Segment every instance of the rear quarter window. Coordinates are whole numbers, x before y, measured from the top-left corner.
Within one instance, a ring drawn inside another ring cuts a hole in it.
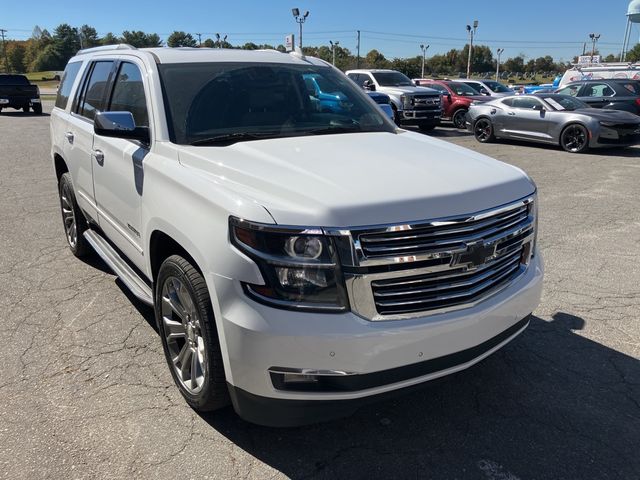
[[[620,82],[619,84],[627,90],[633,94],[638,95],[640,95],[640,84],[637,82]]]
[[[73,63],[69,63],[65,69],[59,86],[55,104],[57,108],[65,109],[71,92],[71,89],[79,72],[82,62],[75,62]]]

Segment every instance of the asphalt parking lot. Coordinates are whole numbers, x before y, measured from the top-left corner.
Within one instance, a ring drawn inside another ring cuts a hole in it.
[[[433,135],[519,166],[532,176],[538,185],[540,204],[540,243],[547,266],[543,300],[525,334],[501,351],[467,371],[432,382],[410,395],[363,408],[349,419],[296,429],[271,429],[244,423],[229,409],[201,417],[186,406],[171,379],[150,310],[132,298],[98,258],[83,263],[69,253],[62,230],[54,175],[49,158],[49,116],[0,113],[0,327],[3,333],[0,363],[0,476],[4,478],[319,478],[544,479],[640,479],[640,147],[573,155],[556,148],[508,142],[480,145],[467,133],[438,128]]]

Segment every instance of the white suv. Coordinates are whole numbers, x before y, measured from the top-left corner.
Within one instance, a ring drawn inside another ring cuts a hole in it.
[[[85,50],[68,62],[51,120],[52,157],[58,182],[66,237],[73,253],[79,257],[95,250],[140,300],[153,306],[167,361],[176,383],[188,403],[198,410],[214,410],[231,401],[239,416],[264,425],[297,425],[349,414],[362,400],[467,368],[493,353],[524,330],[540,299],[543,271],[536,245],[536,187],[521,170],[446,142],[396,128],[358,86],[323,60],[278,52],[207,49],[138,49],[124,45]],[[307,73],[320,77],[327,91],[340,92],[339,108],[329,111],[318,108],[304,85]]]

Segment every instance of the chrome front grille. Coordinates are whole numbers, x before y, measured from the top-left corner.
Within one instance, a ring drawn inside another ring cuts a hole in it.
[[[341,256],[352,310],[365,318],[372,320],[389,320],[414,317],[460,309],[472,306],[505,288],[524,272],[534,252],[536,221],[534,195],[505,206],[469,215],[407,224],[345,230],[340,231],[343,240],[348,233],[352,249],[347,260],[346,245],[342,245]]]

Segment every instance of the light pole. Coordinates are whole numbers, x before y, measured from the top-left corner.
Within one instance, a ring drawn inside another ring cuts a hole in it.
[[[592,47],[591,54],[590,63],[593,63],[593,59],[596,45],[601,35],[599,34],[589,33],[589,37],[592,41]]]
[[[426,52],[428,49],[430,45],[426,45],[422,44],[420,46],[422,53],[422,61],[421,74],[421,78],[424,78],[425,70],[425,64]]]
[[[332,63],[335,67],[336,55],[336,48],[339,44],[339,41],[334,42],[330,40],[329,42],[331,46],[332,54]]]
[[[496,77],[496,81],[500,80],[499,79],[499,75],[500,65],[501,55],[504,51],[504,48],[498,48],[497,51],[497,60]]]
[[[467,24],[466,28],[468,32],[469,36],[469,43],[468,58],[466,78],[470,78],[471,68],[471,61],[473,45],[473,39],[477,29],[478,25],[478,21],[474,19],[473,26]]]
[[[217,40],[216,43],[218,48],[221,49],[222,47],[222,43],[226,42],[228,35],[224,35],[221,42],[221,35],[218,33],[215,34]]]
[[[293,8],[292,11],[293,17],[294,15],[295,20],[299,25],[299,47],[301,51],[302,49],[302,41],[303,25],[309,15],[309,11],[305,11],[304,15],[300,15],[300,10],[297,8]]]

